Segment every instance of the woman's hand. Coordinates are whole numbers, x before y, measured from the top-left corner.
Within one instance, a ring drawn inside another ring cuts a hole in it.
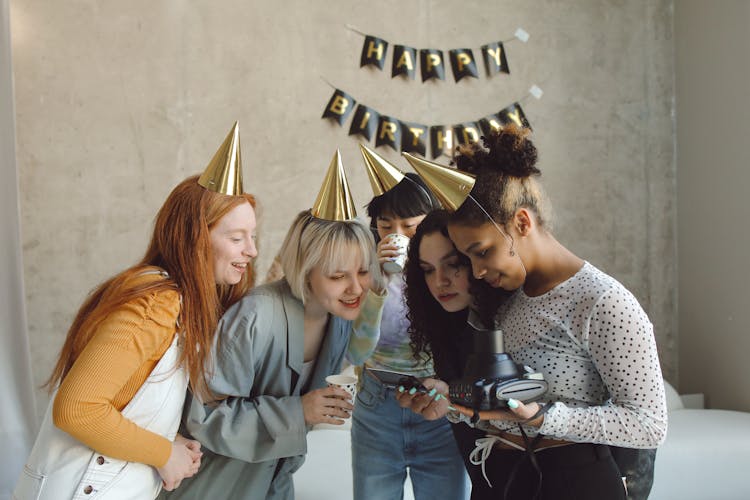
[[[379,262],[382,270],[382,265],[386,262],[392,260],[397,257],[402,253],[398,245],[393,244],[390,239],[382,239],[378,242],[376,250]]]
[[[321,423],[326,423],[336,425],[342,425],[345,419],[350,418],[353,407],[351,400],[351,396],[345,389],[338,387],[328,387],[320,389],[314,390],[307,393],[301,397],[305,423],[309,425],[313,425]]]
[[[202,453],[200,450],[200,442],[193,440],[189,440],[178,434],[172,444],[172,448],[169,459],[164,466],[157,468],[157,470],[162,479],[163,487],[166,491],[171,491],[177,488],[184,478],[193,476],[199,470]]]
[[[427,420],[435,420],[444,417],[450,409],[450,403],[447,398],[448,390],[448,384],[441,380],[432,378],[427,378],[422,381],[422,385],[429,391],[425,393],[417,392],[412,392],[408,390],[399,390],[395,396],[401,407],[410,409],[414,412],[421,415]]]
[[[479,420],[489,420],[519,422],[523,422],[537,414],[541,407],[538,403],[534,402],[526,404],[514,399],[508,399],[508,410],[502,409],[479,411]],[[454,403],[455,410],[471,419],[474,415],[474,411],[470,408],[465,407]],[[544,416],[542,415],[531,421],[525,423],[525,425],[540,427],[544,420]]]

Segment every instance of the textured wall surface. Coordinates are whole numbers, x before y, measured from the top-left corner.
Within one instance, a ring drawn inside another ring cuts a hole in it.
[[[747,55],[750,42],[750,3],[743,0],[708,3],[695,0],[678,2],[675,8],[676,64],[678,169],[680,301],[679,316],[681,369],[679,375],[679,387],[682,392],[705,392],[709,407],[750,411],[750,365],[747,361],[750,344],[749,296],[750,270],[748,263],[750,205],[747,201],[750,172],[748,168],[748,143],[750,64]]]
[[[635,293],[654,323],[665,375],[673,379],[677,371],[676,344],[675,163],[674,159],[672,1],[637,0],[448,2],[266,1],[123,2],[18,0],[11,2],[26,291],[36,383],[47,376],[73,314],[88,290],[111,274],[134,262],[144,250],[154,214],[172,187],[185,176],[201,171],[235,120],[240,119],[246,189],[257,194],[262,204],[260,273],[265,271],[295,213],[311,205],[336,146],[341,149],[357,206],[364,206],[371,196],[355,138],[347,136],[349,121],[343,129],[319,118],[333,90],[324,79],[382,113],[420,124],[452,124],[481,118],[523,97],[533,83],[545,90],[542,100],[527,99],[522,104],[535,131],[543,178],[556,212],[556,236],[575,252],[616,277]],[[518,26],[532,34],[527,44],[512,40],[506,46],[511,74],[477,79],[425,83],[391,78],[389,72],[358,68],[363,38],[345,25],[393,42],[421,48],[478,48],[486,42],[511,39]],[[395,152],[379,147],[378,152],[408,170]],[[47,396],[39,393],[40,412]]]

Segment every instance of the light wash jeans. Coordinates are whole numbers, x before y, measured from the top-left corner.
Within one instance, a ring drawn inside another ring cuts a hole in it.
[[[354,493],[354,500],[402,500],[404,483],[408,468],[415,500],[465,500],[469,498],[470,486],[463,461],[458,451],[449,422],[445,418],[430,422],[408,409],[401,408],[394,396],[395,391],[384,387],[364,370],[362,386],[357,395],[353,414],[351,431]]]

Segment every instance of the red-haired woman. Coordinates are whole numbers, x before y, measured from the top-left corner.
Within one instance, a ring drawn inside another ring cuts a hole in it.
[[[201,455],[199,442],[182,438],[177,432],[188,381],[193,392],[207,396],[205,373],[212,348],[217,323],[224,311],[253,287],[252,261],[256,256],[254,198],[249,194],[229,195],[206,189],[195,175],[181,182],[172,192],[158,213],[149,247],[141,262],[100,284],[81,306],[70,329],[47,386],[57,390],[13,498],[21,499],[78,498],[136,499],[155,498],[162,486],[170,491],[198,470]]]

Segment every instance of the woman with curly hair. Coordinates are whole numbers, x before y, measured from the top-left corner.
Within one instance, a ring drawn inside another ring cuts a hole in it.
[[[470,305],[474,302],[472,322],[490,323],[501,300],[510,294],[502,290],[480,290],[488,287],[482,283],[471,279],[471,269],[469,260],[458,252],[448,236],[447,225],[449,214],[444,210],[436,210],[427,215],[418,228],[410,242],[404,274],[406,283],[405,296],[410,324],[409,330],[414,358],[433,362],[437,379],[427,379],[423,384],[429,389],[439,388],[441,393],[446,393],[447,389],[442,381],[449,382],[462,377],[467,359],[473,348],[472,330],[467,328]],[[487,485],[478,469],[471,464],[469,457],[475,446],[475,442],[486,434],[461,422],[451,424],[453,434],[471,481],[471,500],[493,499],[495,494]],[[476,303],[472,298],[472,294],[483,298],[482,303]],[[440,410],[436,406],[430,409],[436,413]],[[431,399],[426,398],[422,401],[428,405]]]
[[[508,410],[474,411],[458,407],[451,419],[469,422],[486,433],[470,457],[480,465],[493,489],[507,498],[576,499],[625,498],[626,493],[609,445],[631,448],[655,448],[666,436],[667,417],[664,387],[651,323],[633,295],[621,284],[566,248],[550,233],[547,210],[538,177],[537,150],[528,137],[529,131],[510,126],[484,137],[484,147],[477,144],[460,148],[456,161],[459,170],[475,175],[476,181],[468,199],[449,217],[448,234],[458,250],[469,258],[474,277],[513,294],[499,305],[495,325],[503,332],[506,352],[519,364],[530,366],[543,374],[550,388],[539,402],[507,401]],[[442,399],[425,405],[423,415],[437,416],[448,411],[448,403]]]

